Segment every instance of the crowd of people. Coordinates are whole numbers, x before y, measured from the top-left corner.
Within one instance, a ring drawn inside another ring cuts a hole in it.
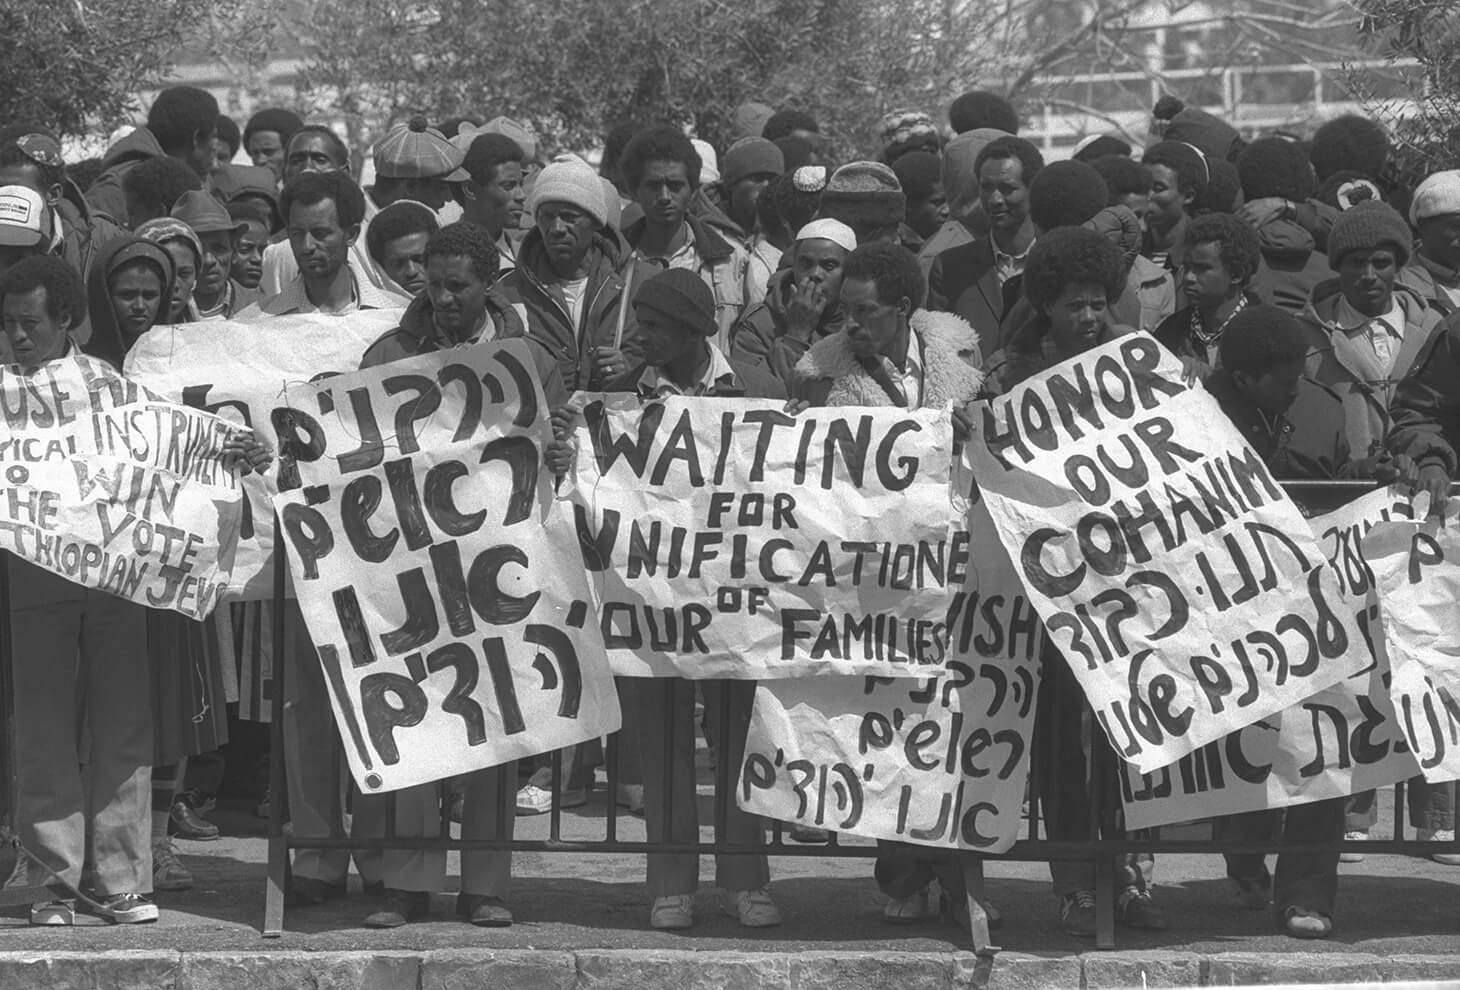
[[[1389,135],[1371,119],[1345,115],[1306,135],[1279,133],[1248,140],[1224,120],[1166,98],[1154,110],[1147,147],[1104,133],[1081,142],[1068,160],[1046,162],[1006,99],[978,90],[952,101],[946,126],[921,111],[888,114],[876,157],[834,164],[814,116],[747,103],[735,113],[736,140],[719,150],[666,123],[612,127],[597,170],[576,154],[551,155],[527,127],[505,117],[402,122],[372,147],[373,183],[359,184],[349,149],[332,128],[271,107],[238,127],[204,90],[174,86],[98,161],[66,163],[57,137],[38,124],[8,121],[0,133],[0,360],[26,373],[77,351],[120,367],[129,349],[155,325],[393,309],[400,322],[366,351],[361,368],[490,339],[525,338],[555,414],[549,465],[561,473],[572,461],[566,401],[576,390],[784,399],[792,412],[811,406],[956,407],[999,394],[1067,359],[1129,332],[1152,333],[1208,391],[1279,478],[1402,480],[1444,502],[1460,438],[1460,171],[1438,171],[1412,190],[1388,182]],[[156,919],[154,895],[193,883],[173,841],[216,837],[207,816],[222,773],[218,753],[230,733],[216,627],[141,608],[10,559],[18,831],[28,847],[118,924]],[[650,842],[695,842],[696,695],[727,748],[715,757],[737,768],[754,693],[752,681],[623,680],[625,726],[669,725],[669,732],[623,733],[617,801],[645,815]],[[563,753],[561,780],[540,760],[379,797],[352,795],[354,836],[400,836],[439,836],[445,805],[467,839],[510,839],[514,817],[584,804],[593,781],[593,745]],[[341,815],[326,684],[296,607],[286,616],[291,659],[283,665],[284,725],[287,812],[295,837],[326,836]],[[1048,650],[1036,729],[1048,742],[1036,785],[1050,838],[1088,837],[1080,689],[1062,658]],[[1324,937],[1333,927],[1339,854],[1296,850],[1279,856],[1274,878],[1260,854],[1226,857],[1240,904],[1268,908],[1294,937]],[[371,849],[354,857],[372,904],[365,925],[392,928],[422,918],[445,881],[444,852]],[[963,896],[956,859],[887,850],[875,869],[889,923],[931,918]],[[1375,820],[1372,793],[1225,820],[1231,834],[1259,841],[1283,826],[1289,839],[1361,839]],[[457,915],[480,927],[509,926],[510,853],[465,852]],[[649,923],[660,930],[690,927],[699,868],[693,854],[648,855]],[[717,856],[726,909],[748,928],[779,924],[765,855]],[[1149,855],[1130,854],[1114,870],[1118,921],[1139,928],[1165,928]],[[346,896],[348,850],[297,850],[289,896],[298,907]],[[1051,863],[1061,925],[1075,936],[1095,934],[1096,870],[1091,862]],[[1408,811],[1421,839],[1453,843],[1455,786],[1411,781]],[[762,844],[766,825],[722,792],[724,840]],[[77,906],[64,898],[34,905],[33,924],[70,924]],[[239,438],[236,454],[257,469],[273,455],[258,441]],[[826,841],[826,833],[799,828],[798,841]]]

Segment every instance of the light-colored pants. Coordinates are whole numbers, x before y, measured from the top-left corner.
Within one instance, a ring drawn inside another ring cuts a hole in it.
[[[343,828],[344,795],[351,786],[347,763],[341,755],[337,766],[335,748],[340,744],[323,671],[295,600],[285,603],[286,654],[283,679],[284,703],[283,732],[289,812],[294,838],[323,838]],[[293,858],[294,875],[333,884],[343,882],[347,878],[351,849],[297,849]],[[383,796],[354,794],[351,837],[377,840],[385,835],[387,803]],[[380,881],[382,872],[380,849],[354,851],[356,866],[365,884]]]
[[[743,754],[755,691],[754,681],[691,681],[674,677],[626,681],[623,696],[630,704],[623,721],[637,726],[642,766],[646,828],[649,841],[693,843],[700,839],[696,801],[695,747],[697,732],[693,716],[696,683],[702,684],[711,737],[727,740],[726,750],[715,753],[720,765],[730,768],[730,793],[715,793],[716,816],[723,812],[725,831],[718,841],[740,845],[764,846],[764,820],[739,809],[732,794]],[[698,857],[693,854],[662,854],[648,853],[647,883],[651,897],[694,893],[698,886]],[[727,891],[756,890],[769,883],[768,861],[764,854],[716,855],[716,885]],[[722,698],[728,696],[728,725],[721,731]],[[670,777],[670,793],[665,793],[666,763]]]
[[[152,893],[150,831],[152,720],[144,608],[102,592],[87,591],[82,598],[15,610],[10,617],[13,649],[14,714],[18,795],[16,818],[21,841],[73,888],[81,885],[83,864],[91,865],[96,894]],[[11,574],[24,581],[27,568],[15,567]],[[45,882],[31,866],[30,883]]]
[[[486,840],[497,839],[499,821],[505,819],[504,839],[511,840],[515,821],[516,762],[459,777],[464,790],[462,838]],[[389,849],[384,852],[384,880],[387,888],[409,891],[439,892],[445,887],[446,851]],[[395,837],[439,837],[441,828],[443,783],[431,783],[396,791]],[[506,898],[511,881],[511,851],[463,851],[461,858],[462,893]]]

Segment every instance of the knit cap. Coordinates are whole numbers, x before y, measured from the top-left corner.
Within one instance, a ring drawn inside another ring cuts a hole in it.
[[[1352,208],[1342,212],[1333,224],[1328,239],[1327,251],[1330,267],[1337,270],[1344,256],[1355,250],[1372,250],[1382,245],[1390,245],[1396,250],[1398,266],[1406,265],[1412,252],[1413,242],[1410,229],[1398,212],[1385,203],[1370,200],[1356,204]]]
[[[1105,208],[1109,195],[1104,180],[1094,168],[1085,162],[1067,160],[1048,164],[1037,173],[1029,186],[1028,201],[1030,218],[1040,230],[1045,231],[1064,226],[1075,226],[1083,224]]]
[[[855,161],[842,166],[832,174],[822,195],[818,215],[840,220],[853,228],[894,226],[904,220],[907,200],[895,174],[888,165],[870,161]]]
[[[729,189],[743,179],[757,175],[781,175],[785,170],[784,157],[780,148],[771,142],[759,137],[747,137],[736,141],[726,152],[721,173],[724,186]]]
[[[425,117],[417,114],[405,124],[393,127],[372,151],[377,176],[388,178],[438,179],[448,182],[465,182],[470,180],[469,174],[460,167],[464,157],[462,150],[448,141],[440,131],[430,127]]]
[[[577,207],[594,218],[599,226],[606,225],[608,218],[604,196],[604,188],[597,173],[580,159],[567,159],[553,162],[544,168],[536,177],[528,202],[528,213],[535,217],[540,205],[550,202],[563,202]]]
[[[1460,170],[1447,170],[1435,173],[1423,180],[1415,190],[1410,205],[1410,222],[1417,224],[1421,221],[1433,217],[1460,213]]]
[[[938,156],[926,151],[912,151],[898,157],[891,166],[908,200],[916,201],[928,198],[942,181],[942,162]]]
[[[1012,136],[1008,132],[987,128],[980,128],[958,135],[944,147],[942,155],[942,181],[950,212],[955,217],[963,217],[978,200],[978,178],[975,168],[978,156],[986,146],[998,138]]]
[[[634,307],[646,307],[668,318],[680,326],[707,337],[715,334],[718,329],[713,293],[700,277],[688,269],[672,268],[656,274],[641,284],[633,300]]]
[[[292,112],[281,108],[268,108],[255,113],[246,123],[242,136],[243,146],[246,148],[250,138],[256,132],[273,132],[278,134],[282,145],[287,147],[289,141],[304,125],[302,119]]]

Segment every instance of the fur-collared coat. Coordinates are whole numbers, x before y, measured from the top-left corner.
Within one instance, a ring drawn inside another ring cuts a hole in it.
[[[938,409],[951,401],[956,407],[976,398],[983,381],[982,358],[977,332],[965,319],[952,313],[917,310],[911,315],[910,328],[920,343],[923,378],[921,407]],[[893,406],[893,400],[860,364],[844,331],[818,340],[796,365],[792,394],[817,406]]]

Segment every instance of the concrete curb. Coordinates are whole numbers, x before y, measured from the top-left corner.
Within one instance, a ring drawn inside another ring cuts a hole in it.
[[[291,950],[251,952],[108,951],[104,952],[0,952],[0,990],[52,987],[67,990],[349,990],[468,990],[487,987],[508,990],[910,990],[957,990],[971,986],[975,957],[970,953],[834,951],[762,953],[728,951],[608,950],[562,951],[457,949],[424,951],[314,952]],[[1149,951],[1046,956],[1010,952],[998,955],[990,990],[1155,988],[1460,980],[1460,957],[1441,955],[1376,955],[1356,953],[1192,953]]]

